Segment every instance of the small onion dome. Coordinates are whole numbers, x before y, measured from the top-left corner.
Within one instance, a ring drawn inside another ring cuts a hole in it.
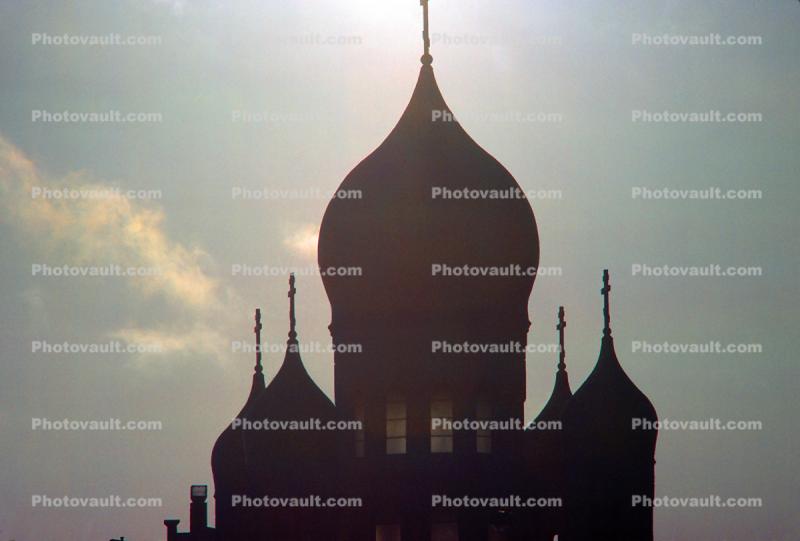
[[[424,326],[431,321],[480,321],[498,323],[521,333],[528,332],[527,302],[536,276],[526,273],[539,264],[539,239],[533,212],[519,185],[509,171],[479,145],[462,128],[440,94],[431,65],[422,65],[415,90],[402,117],[383,143],[349,173],[339,187],[340,194],[357,194],[361,197],[339,196],[330,200],[321,225],[317,258],[321,269],[354,267],[360,270],[360,276],[323,272],[323,282],[332,307],[332,331],[335,341],[337,328],[357,328],[360,324],[378,322],[388,329],[399,322],[415,321]],[[505,272],[512,267],[523,270],[506,275],[464,275],[465,265],[472,272]]]
[[[558,368],[552,393],[548,401],[542,410],[536,418],[534,422],[547,421],[560,421],[567,404],[573,395],[570,388],[567,371],[566,372],[565,355],[564,332],[566,325],[564,317],[564,310],[561,306],[558,313],[559,322],[556,328],[559,332],[559,359]]]
[[[656,430],[632,429],[633,419],[639,419],[654,422],[658,419],[654,406],[629,378],[622,368],[615,354],[612,336],[604,336],[596,366],[568,403],[563,416],[564,428],[571,439],[583,442],[585,451],[595,453],[600,449],[606,448],[610,453],[628,454],[635,448],[655,449]]]
[[[653,405],[631,380],[620,365],[616,355],[610,327],[608,271],[604,271],[604,313],[605,323],[599,358],[593,370],[568,403],[563,420],[566,439],[573,450],[580,454],[592,454],[598,458],[615,456],[619,457],[636,455],[646,461],[646,456],[653,457],[657,432],[643,427],[634,428],[634,421],[657,422],[657,415]]]
[[[242,490],[246,484],[246,475],[242,431],[233,427],[233,422],[219,435],[212,449],[211,462],[216,494],[230,495]],[[265,388],[265,383],[261,361],[260,334],[261,329],[260,310],[256,310],[255,327],[257,349],[256,364],[253,376],[251,389],[246,402],[235,419],[247,419],[248,412]]]
[[[290,315],[291,325],[283,364],[274,378],[248,411],[246,416],[254,423],[243,431],[243,437],[246,465],[251,481],[247,490],[275,495],[297,495],[320,494],[333,473],[338,449],[337,431],[321,426],[337,419],[337,410],[329,398],[314,382],[307,372],[301,360],[294,321],[294,275],[290,280]]]

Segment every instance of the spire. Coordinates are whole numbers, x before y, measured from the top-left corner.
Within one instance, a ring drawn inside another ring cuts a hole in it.
[[[261,311],[257,308],[255,312],[255,322],[254,331],[256,338],[256,366],[255,364],[251,391],[248,400],[240,415],[241,416],[244,411],[252,401],[265,387],[265,379],[263,374],[262,357],[261,332],[262,328],[261,319]]]
[[[556,328],[559,332],[559,359],[558,368],[559,372],[566,370],[565,357],[565,342],[564,337],[565,335],[564,330],[566,326],[564,306],[560,306],[558,312],[558,317],[559,321]]]
[[[262,324],[261,323],[261,311],[257,308],[255,312],[255,324],[254,331],[256,338],[256,358],[255,373],[263,373],[262,360],[261,337]]]
[[[604,316],[604,324],[603,335],[609,337],[611,336],[610,319],[609,296],[611,289],[609,278],[609,273],[608,269],[604,269],[603,274],[603,287],[601,290],[604,300],[604,306],[603,310]]]
[[[295,311],[295,297],[296,293],[295,282],[295,274],[291,272],[289,280],[289,289],[288,296],[290,300],[290,311],[289,313],[290,327],[287,344],[294,345],[298,344],[297,337]]]
[[[422,64],[428,66],[432,64],[433,58],[430,53],[429,19],[429,0],[420,0],[420,4],[423,8],[423,32],[422,32],[424,47],[424,53],[421,59]]]
[[[559,420],[568,402],[572,396],[565,361],[565,346],[564,331],[566,326],[564,306],[560,306],[558,312],[558,324],[555,326],[559,333],[559,359],[558,368],[552,393],[547,403],[535,420],[536,421]]]

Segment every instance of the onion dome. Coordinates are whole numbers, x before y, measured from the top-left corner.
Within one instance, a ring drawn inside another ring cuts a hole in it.
[[[527,303],[535,277],[532,273],[539,261],[539,238],[533,211],[521,188],[509,171],[469,136],[455,118],[439,90],[431,63],[426,17],[426,45],[418,80],[406,109],[389,136],[348,174],[339,187],[339,197],[332,198],[322,220],[318,248],[318,261],[323,274],[323,282],[332,307],[332,332],[337,342],[337,332],[376,322],[385,328],[416,321],[421,327],[433,322],[451,321],[455,327],[478,321],[524,333],[529,329]],[[358,275],[330,271],[357,268]]]
[[[337,419],[335,406],[307,373],[300,356],[295,323],[295,279],[293,274],[290,279],[290,330],[283,364],[274,378],[248,411],[246,416],[254,423],[243,431],[243,437],[247,471],[251,481],[247,490],[273,495],[288,494],[309,495],[324,487],[325,480],[330,478],[332,472],[331,461],[335,460],[337,451],[337,431],[325,429],[326,424]]]
[[[653,541],[653,507],[631,505],[632,498],[639,496],[653,497],[654,493],[654,460],[657,431],[652,423],[657,421],[656,411],[649,400],[626,375],[616,356],[610,327],[608,270],[604,274],[604,329],[600,354],[595,368],[569,402],[563,416],[565,471],[565,538],[577,541],[597,539],[625,539],[631,541]]]
[[[232,423],[222,432],[216,441],[212,451],[211,461],[216,493],[218,495],[230,495],[243,488],[246,483],[246,477],[242,431],[234,428]],[[262,327],[260,310],[256,309],[255,317],[256,351],[256,363],[250,392],[246,402],[235,419],[246,419],[248,412],[266,386],[263,373],[260,335]]]
[[[657,414],[651,402],[630,379],[621,366],[615,352],[610,326],[609,303],[610,286],[607,269],[604,273],[604,329],[599,357],[594,369],[569,402],[564,414],[565,429],[573,440],[578,439],[583,441],[586,452],[595,452],[607,446],[609,452],[627,453],[639,446],[655,449],[656,430],[632,429],[633,419],[657,421]]]

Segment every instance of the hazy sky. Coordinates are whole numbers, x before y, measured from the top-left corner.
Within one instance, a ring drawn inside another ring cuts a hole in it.
[[[164,517],[188,518],[188,485],[212,482],[209,461],[212,443],[245,401],[254,355],[232,352],[231,341],[252,342],[252,309],[263,308],[265,342],[280,345],[287,334],[286,277],[233,277],[233,265],[309,268],[315,266],[315,233],[330,194],[354,165],[375,148],[395,125],[416,81],[421,51],[419,1],[399,0],[23,2],[0,0],[0,342],[0,541],[103,540],[122,535],[133,541],[164,539]],[[600,278],[604,266],[612,271],[612,321],[620,361],[665,419],[759,420],[762,431],[661,431],[657,451],[657,496],[762,497],[764,507],[753,509],[656,509],[657,541],[788,541],[800,538],[797,415],[798,230],[800,3],[792,1],[431,0],[432,51],[439,87],[469,133],[511,171],[525,190],[560,190],[563,197],[532,201],[541,239],[542,266],[562,267],[564,275],[537,278],[530,305],[532,343],[553,343],[557,305],[567,307],[567,364],[574,391],[596,361],[602,324]],[[298,323],[301,342],[328,345],[329,306],[318,275],[298,275]],[[161,497],[164,506],[150,509],[45,509],[31,506],[32,495],[108,496]],[[147,432],[32,431],[32,418],[87,420],[109,418],[162,421],[164,430]],[[761,200],[634,200],[631,187],[708,188],[762,190]],[[32,197],[32,189],[111,187],[161,190],[161,198],[56,200]],[[161,269],[153,277],[43,277],[31,271],[35,264],[79,267],[113,264]],[[756,266],[762,277],[644,277],[631,271],[634,266]],[[557,354],[529,355],[527,415],[535,416],[551,392]],[[730,354],[633,353],[633,342],[690,344],[712,342],[761,345],[762,353]],[[33,352],[32,343],[99,344],[113,339],[132,344],[161,344],[161,353],[64,354]],[[761,114],[757,122],[634,122],[634,111],[685,113],[711,111]],[[760,36],[761,44],[710,46],[633,44],[634,36],[690,35]],[[45,122],[41,115],[66,111],[160,114],[156,122]],[[109,35],[157,37],[156,44],[127,46],[44,45],[44,37]],[[231,197],[233,188],[319,190],[320,197],[249,201]],[[332,354],[304,353],[306,367],[322,389],[332,396]],[[267,376],[273,376],[283,354],[266,355]],[[487,115],[524,115],[526,122]]]

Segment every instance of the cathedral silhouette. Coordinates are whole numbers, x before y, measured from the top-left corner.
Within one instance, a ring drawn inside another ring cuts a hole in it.
[[[427,0],[422,0],[424,19],[422,67],[410,102],[390,135],[346,176],[339,189],[360,191],[362,198],[333,198],[328,205],[319,234],[318,261],[332,309],[331,334],[334,346],[358,344],[360,349],[334,348],[334,405],[303,368],[295,318],[295,278],[289,278],[289,331],[284,364],[266,386],[260,349],[260,311],[256,311],[256,362],[250,393],[242,409],[216,441],[211,458],[214,481],[215,527],[208,527],[206,485],[192,485],[189,532],[178,532],[178,520],[165,520],[168,541],[500,541],[653,541],[652,508],[632,504],[635,496],[653,497],[656,430],[632,429],[633,419],[657,421],[655,408],[624,372],[615,354],[610,322],[610,279],[605,270],[602,290],[604,323],[597,366],[573,395],[567,376],[564,349],[566,323],[563,308],[558,311],[559,356],[552,395],[533,426],[548,425],[551,429],[523,429],[526,394],[525,346],[530,325],[528,303],[536,275],[532,272],[510,272],[484,276],[434,273],[433,268],[536,269],[539,262],[538,230],[531,206],[525,196],[448,199],[431,195],[467,189],[493,194],[522,192],[512,175],[463,130],[444,101],[435,79],[430,52]],[[497,348],[487,353],[455,353],[432,347],[433,343],[520,344],[521,348]],[[475,429],[455,429],[456,420],[482,421]],[[360,268],[358,277],[325,271],[338,268]],[[281,423],[279,429],[252,429],[263,420]],[[319,428],[346,421],[345,431]],[[519,429],[493,427],[518,419]]]

